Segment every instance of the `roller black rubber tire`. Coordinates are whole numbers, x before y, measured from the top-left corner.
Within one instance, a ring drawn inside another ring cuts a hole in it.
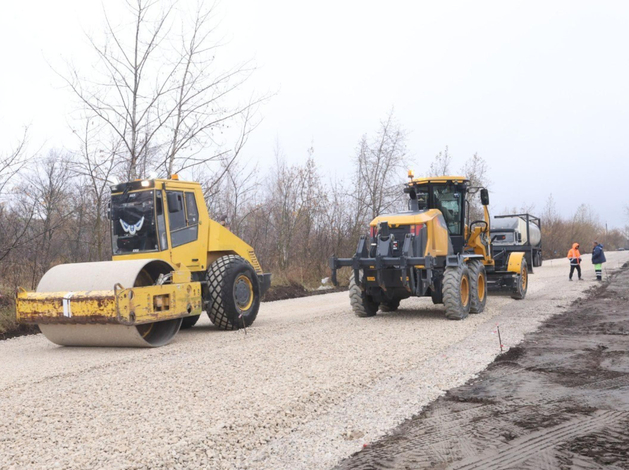
[[[466,305],[462,303],[460,294],[461,282],[461,277],[466,276],[469,284],[469,271],[467,265],[463,263],[456,267],[446,267],[443,281],[443,301],[445,306],[447,318],[453,320],[463,320],[468,316],[471,303],[469,299]]]
[[[376,302],[362,290],[360,288],[355,282],[353,273],[350,277],[349,288],[350,303],[356,316],[361,317],[368,317],[375,316],[380,305]]]
[[[257,316],[260,304],[260,291],[258,278],[254,269],[244,258],[234,255],[225,255],[214,261],[208,269],[207,274],[208,288],[206,294],[206,311],[212,323],[222,330],[235,330],[252,324]],[[253,301],[249,309],[241,313],[234,298],[234,284],[241,273],[247,276],[251,282],[253,293]]]
[[[518,281],[514,292],[510,297],[517,300],[525,299],[528,288],[528,267],[527,262],[523,258],[521,267],[520,274],[517,280]],[[523,288],[522,284],[521,279],[523,275],[526,275],[526,284]]]
[[[399,308],[400,302],[399,298],[391,301],[383,302],[380,305],[380,311],[385,312],[391,312],[395,311]]]
[[[485,266],[483,264],[481,260],[472,260],[468,263],[468,267],[470,276],[470,314],[478,314],[483,312],[487,301],[487,279]],[[482,301],[478,295],[478,279],[481,272],[485,279],[484,288],[484,295]]]
[[[193,315],[195,316],[190,316],[182,318],[182,323],[180,329],[188,329],[193,327],[198,321],[200,317],[200,315]]]

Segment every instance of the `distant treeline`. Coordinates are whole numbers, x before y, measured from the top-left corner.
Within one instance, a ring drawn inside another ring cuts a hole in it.
[[[275,151],[275,164],[262,172],[257,166],[232,159],[226,160],[209,178],[198,171],[197,176],[204,185],[210,216],[227,224],[232,231],[253,245],[265,270],[271,271],[277,283],[293,281],[313,286],[329,275],[327,260],[331,254],[351,257],[360,234],[366,233],[369,223],[376,215],[406,208],[406,202],[402,189],[408,162],[405,134],[390,114],[372,136],[365,135],[358,143],[353,159],[353,172],[343,180],[324,178],[316,164],[315,152],[310,148],[303,163],[291,163],[278,146]],[[110,183],[87,171],[86,160],[80,153],[52,152],[41,158],[27,156],[20,147],[1,159],[0,175],[0,288],[11,289],[19,285],[33,288],[49,268],[56,264],[110,259],[110,236],[107,209]],[[606,231],[592,210],[584,205],[568,216],[558,214],[551,196],[541,214],[545,258],[564,257],[573,242],[579,242],[586,253],[595,239],[611,250],[626,246],[626,235],[620,230]],[[463,173],[476,185],[487,184],[488,166],[480,156],[474,155],[458,170],[451,168],[451,156],[447,149],[435,157],[429,168],[429,174]],[[123,156],[113,153],[111,162],[103,160],[110,168],[120,168],[119,177],[125,177]],[[477,203],[471,210],[479,212]]]
[[[597,215],[590,206],[584,204],[579,206],[571,216],[563,216],[558,213],[551,194],[541,215],[542,221],[543,254],[545,259],[565,257],[574,242],[581,244],[581,254],[590,252],[594,241],[602,243],[606,250],[616,250],[620,248],[629,248],[627,236],[628,230],[613,229],[609,230],[600,221]]]

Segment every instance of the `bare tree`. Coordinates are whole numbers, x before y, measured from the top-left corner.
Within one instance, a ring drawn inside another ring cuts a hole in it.
[[[109,142],[101,140],[101,135],[109,135],[102,132],[104,126],[95,119],[84,118],[82,132],[74,131],[80,142],[80,147],[75,164],[73,168],[76,174],[85,179],[84,189],[89,194],[91,203],[86,205],[89,209],[93,222],[90,226],[93,242],[95,246],[95,257],[99,260],[104,259],[104,243],[108,229],[106,222],[104,225],[104,218],[109,192],[109,187],[121,162],[118,157],[123,143],[118,139]]]
[[[488,187],[490,183],[488,177],[489,168],[487,162],[476,152],[472,157],[467,160],[460,172],[470,181],[470,190],[468,198],[468,206],[470,221],[479,220],[483,220],[483,208],[480,199],[477,195],[479,187]]]
[[[247,63],[238,65],[224,72],[218,71],[214,65],[216,51],[221,45],[214,37],[213,8],[199,2],[191,21],[187,21],[186,16],[176,3],[153,0],[127,0],[127,16],[133,19],[130,27],[115,25],[105,11],[105,38],[102,42],[90,37],[90,44],[96,56],[100,78],[91,81],[81,76],[75,67],[63,78],[85,108],[96,118],[102,122],[122,145],[127,178],[132,179],[145,175],[152,167],[166,174],[222,158],[230,151],[223,150],[221,141],[217,137],[227,125],[246,115],[241,124],[250,131],[252,121],[250,113],[261,100],[250,99],[241,105],[234,105],[233,95],[253,72],[254,67]],[[203,150],[207,144],[212,144],[213,150]]]
[[[450,175],[451,163],[452,158],[449,152],[448,146],[446,146],[444,152],[439,152],[435,157],[433,161],[430,165],[429,171],[427,176],[439,176]]]
[[[395,120],[393,111],[391,111],[385,120],[381,121],[379,130],[371,141],[365,134],[361,139],[356,153],[355,162],[356,171],[355,186],[352,196],[356,204],[357,223],[364,224],[366,215],[372,219],[386,211],[391,210],[400,199],[402,194],[400,186],[402,182],[403,168],[407,158],[406,133]]]
[[[470,181],[470,186],[475,187],[485,187],[489,186],[490,182],[488,178],[489,168],[488,163],[476,152],[472,157],[467,160],[461,170],[462,174]]]
[[[220,221],[226,221],[235,234],[242,235],[249,219],[254,213],[262,208],[262,204],[258,200],[258,190],[261,182],[255,177],[259,172],[258,166],[252,166],[246,171],[247,166],[239,162],[232,163],[229,159],[222,162],[223,171],[219,171],[220,178],[217,186],[213,181],[205,186],[214,189],[211,193],[206,190],[208,196],[206,200],[212,217]]]
[[[25,128],[22,136],[12,150],[5,154],[0,154],[0,262],[8,256],[15,248],[19,246],[28,230],[34,214],[33,207],[23,207],[12,197],[5,201],[3,197],[3,193],[8,193],[11,187],[19,187],[16,179],[19,172],[25,168],[29,160],[26,154],[26,150],[28,142],[28,128]]]
[[[168,175],[231,154],[216,140],[216,135],[223,132],[230,122],[240,118],[241,131],[238,140],[241,145],[237,145],[232,155],[232,161],[246,141],[248,135],[257,125],[252,120],[252,111],[264,98],[251,97],[242,103],[226,108],[224,99],[242,87],[256,69],[251,62],[240,63],[225,71],[217,70],[215,52],[222,44],[214,42],[215,26],[213,21],[214,5],[208,7],[202,2],[197,5],[195,16],[190,25],[181,31],[181,41],[179,48],[178,67],[175,74],[175,93],[173,118],[168,124],[170,136],[163,166]],[[191,149],[202,149],[207,142],[214,144],[215,152],[208,155],[198,151],[190,152],[178,163],[182,152]]]
[[[34,285],[41,275],[48,270],[55,258],[62,252],[68,252],[61,247],[68,240],[68,236],[57,239],[57,234],[64,229],[74,210],[69,191],[71,179],[70,162],[66,156],[57,151],[50,151],[46,158],[42,160],[33,174],[26,177],[26,188],[25,195],[34,209],[34,236],[31,241],[32,247],[32,253],[31,284]]]
[[[28,142],[28,128],[25,128],[22,136],[18,141],[15,147],[6,154],[0,154],[0,198],[12,179],[27,163],[26,153],[26,149]]]

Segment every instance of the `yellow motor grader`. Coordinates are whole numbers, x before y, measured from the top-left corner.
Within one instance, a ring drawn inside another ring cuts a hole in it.
[[[377,216],[370,224],[370,232],[360,238],[355,255],[351,258],[331,257],[332,281],[337,285],[337,270],[342,267],[352,267],[349,291],[351,304],[356,315],[363,317],[376,315],[377,311],[393,311],[399,307],[400,301],[411,296],[430,296],[435,304],[444,304],[446,317],[455,320],[463,320],[470,313],[481,313],[485,308],[488,290],[522,300],[527,292],[529,268],[523,251],[501,251],[494,256],[490,236],[489,195],[486,188],[471,188],[469,180],[459,176],[416,178],[409,172],[410,181],[403,188],[408,197],[408,211]],[[484,220],[469,220],[470,198],[479,192],[484,211]]]
[[[53,343],[72,346],[108,346],[157,347],[168,343],[180,329],[193,327],[204,309],[216,327],[227,330],[250,326],[257,316],[261,297],[270,286],[271,275],[263,273],[253,248],[209,217],[200,183],[180,181],[175,174],[169,179],[138,180],[113,186],[109,211],[113,256],[111,261],[57,265],[44,274],[34,293],[18,289],[16,304],[17,322],[38,325],[44,335]]]

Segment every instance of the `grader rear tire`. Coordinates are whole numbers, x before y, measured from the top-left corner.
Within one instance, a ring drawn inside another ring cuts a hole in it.
[[[234,255],[227,255],[219,258],[210,265],[207,274],[208,285],[206,295],[206,310],[210,319],[214,325],[223,330],[234,330],[251,325],[257,316],[260,304],[259,281],[254,269],[244,258]]]
[[[355,282],[353,273],[350,277],[349,286],[349,293],[351,306],[356,316],[361,317],[368,317],[375,316],[380,305],[376,302],[361,289]]]
[[[470,307],[470,313],[475,314],[482,313],[485,307],[487,298],[487,281],[485,265],[479,260],[473,260],[469,262],[468,267],[470,275],[471,302]]]
[[[446,318],[453,320],[462,320],[466,318],[470,312],[471,302],[471,291],[469,270],[466,264],[462,264],[456,267],[446,267],[443,282],[443,299],[446,311]]]

